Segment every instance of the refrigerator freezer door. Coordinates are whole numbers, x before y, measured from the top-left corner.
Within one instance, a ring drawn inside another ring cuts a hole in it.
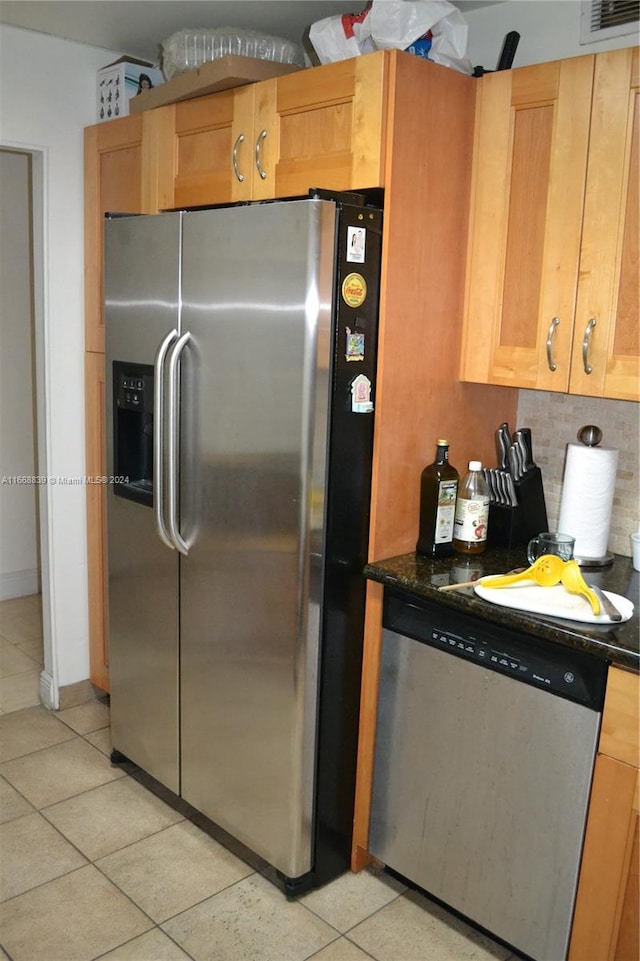
[[[166,547],[157,536],[150,496],[145,503],[116,494],[114,484],[106,485],[108,541],[109,649],[112,737],[113,746],[177,794],[179,790],[178,683],[178,571],[177,552]],[[133,375],[145,370],[144,401],[149,410],[140,440],[149,443],[158,412],[152,411],[154,357],[158,346],[168,332],[179,326],[181,214],[108,219],[105,226],[106,418],[107,474],[115,476],[115,424],[122,418],[120,442],[126,442],[128,454],[133,443],[129,420],[138,412],[123,409],[122,377],[126,378],[125,395]],[[114,387],[114,365],[121,384]]]
[[[188,558],[181,558],[181,617],[182,797],[290,879],[311,869],[320,590],[323,562],[323,537],[335,223],[335,204],[311,200],[186,213],[184,218],[183,327],[193,335],[182,361],[181,529],[191,548]]]

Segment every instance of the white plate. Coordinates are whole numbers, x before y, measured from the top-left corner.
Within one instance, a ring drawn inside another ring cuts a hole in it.
[[[561,585],[550,587],[542,587],[531,581],[524,581],[502,588],[492,588],[484,587],[481,580],[474,586],[474,590],[481,598],[497,605],[553,617],[558,617],[593,624],[619,624],[630,619],[634,609],[633,603],[624,597],[608,591],[603,591],[622,615],[622,621],[614,621],[606,614],[594,615],[588,601],[579,595],[570,593]]]

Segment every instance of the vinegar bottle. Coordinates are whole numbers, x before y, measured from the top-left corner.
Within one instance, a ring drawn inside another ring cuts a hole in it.
[[[481,461],[469,461],[469,469],[460,486],[455,511],[453,548],[456,552],[464,554],[478,554],[483,552],[486,547],[490,497],[488,487],[482,471]]]
[[[419,536],[416,547],[418,553],[431,557],[442,557],[452,554],[453,527],[459,476],[457,471],[448,461],[449,441],[438,438],[435,462],[424,468],[421,475]]]

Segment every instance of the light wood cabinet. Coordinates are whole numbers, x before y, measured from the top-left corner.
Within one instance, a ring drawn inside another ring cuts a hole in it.
[[[141,194],[142,170],[142,140],[143,118],[139,115],[87,128],[84,137],[85,179],[84,185],[85,247],[85,350],[104,352],[102,260],[103,256],[103,223],[105,213],[109,211],[140,212],[142,204]]]
[[[382,185],[385,90],[384,79],[387,59],[381,54],[300,72],[159,109],[159,208],[163,209],[238,201],[268,199],[305,194],[312,185],[337,190],[360,189]]]
[[[106,544],[105,540],[106,520],[105,486],[100,483],[88,483],[87,488],[87,558],[89,591],[88,598],[90,641],[90,680],[97,688],[108,691],[109,669],[107,619],[105,600],[106,570]],[[85,356],[85,402],[86,469],[88,477],[97,478],[105,476],[105,375],[104,354],[88,351]]]
[[[273,196],[284,197],[305,194],[311,186],[335,190],[360,190],[382,186],[384,181],[385,127],[389,75],[392,60],[383,53],[378,53],[284,76],[276,81],[276,129],[272,142]]]
[[[490,74],[479,81],[461,372],[463,380],[634,400],[640,399],[640,335],[638,280],[639,57],[637,47]]]
[[[86,472],[88,477],[99,477],[105,474],[104,451],[104,331],[103,308],[104,291],[102,270],[104,217],[106,212],[152,212],[155,208],[155,179],[153,117],[138,114],[87,128],[84,135],[85,179],[85,263],[84,267],[85,307],[85,356]],[[87,560],[89,591],[90,674],[92,682],[101,689],[108,690],[108,660],[105,603],[104,487],[100,484],[87,484]]]
[[[639,877],[640,771],[638,746],[640,679],[637,675],[612,667],[609,674],[598,755],[596,760],[568,961],[637,961],[639,954]]]
[[[220,93],[163,107],[157,110],[160,129],[159,152],[160,175],[158,205],[160,209],[167,209],[252,199],[254,186],[250,160],[253,141],[256,84],[224,91]],[[263,82],[261,96],[272,92],[271,82]]]
[[[575,316],[576,320],[570,378],[570,393],[638,400],[640,396],[640,207],[639,184],[640,158],[640,49],[596,55],[583,225]]]
[[[130,213],[152,213],[157,211],[157,180],[156,117],[151,113],[139,114],[86,128],[84,134],[84,215],[85,271],[85,350],[104,352],[103,289],[102,274],[104,217],[107,212]]]

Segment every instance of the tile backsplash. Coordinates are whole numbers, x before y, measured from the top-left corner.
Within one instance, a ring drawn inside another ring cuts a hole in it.
[[[619,448],[619,456],[608,549],[622,555],[631,555],[630,534],[640,529],[640,405],[633,402],[600,399],[530,390],[520,390],[516,426],[532,428],[534,457],[542,472],[550,530],[556,529],[559,512],[567,443],[576,442],[579,428],[592,423],[603,431],[602,446]]]

